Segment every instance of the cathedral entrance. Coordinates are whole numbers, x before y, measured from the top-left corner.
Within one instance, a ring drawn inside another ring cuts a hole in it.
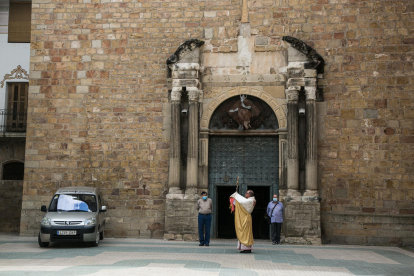
[[[279,182],[279,140],[277,135],[271,136],[210,136],[209,143],[209,190],[214,203],[213,212],[212,235],[218,238],[236,238],[234,227],[234,216],[230,213],[229,204],[229,196],[235,192],[237,177],[239,177],[239,193],[243,195],[249,189],[253,190],[257,201],[256,206],[252,214],[253,222],[253,231],[255,239],[269,239],[269,226],[264,216],[267,205],[273,193],[277,193]]]
[[[267,220],[264,216],[266,212],[267,206],[272,196],[270,193],[270,186],[248,186],[247,189],[253,191],[255,195],[256,200],[256,204],[254,209],[252,213],[253,233],[254,239],[269,239],[270,237],[269,225]]]

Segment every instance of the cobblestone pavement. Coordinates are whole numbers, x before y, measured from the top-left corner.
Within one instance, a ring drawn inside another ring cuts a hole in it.
[[[47,248],[39,248],[36,238],[0,235],[0,275],[4,276],[15,275],[40,275],[44,276],[67,275],[183,275],[333,275],[414,275],[414,252],[400,248],[386,247],[352,246],[335,245],[323,246],[272,245],[264,241],[256,241],[253,254],[239,254],[235,247],[237,241],[221,240],[212,240],[210,247],[199,247],[197,242],[172,242],[159,240],[137,239],[104,239],[98,247],[89,247],[84,244],[52,244]]]

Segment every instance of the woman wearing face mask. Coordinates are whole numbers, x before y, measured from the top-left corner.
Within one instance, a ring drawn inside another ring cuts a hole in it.
[[[203,191],[201,194],[201,198],[197,202],[197,209],[199,213],[198,218],[199,240],[200,243],[199,246],[209,246],[210,238],[211,216],[212,211],[213,207],[212,201],[208,196],[207,192]],[[204,236],[204,232],[205,230],[205,234]]]
[[[284,208],[282,203],[278,201],[278,195],[274,194],[276,195],[273,195],[273,200],[268,204],[267,209],[267,215],[269,216],[271,223],[271,231],[272,243],[273,245],[277,244],[281,244],[280,242],[280,238],[281,228],[283,221],[283,216]]]

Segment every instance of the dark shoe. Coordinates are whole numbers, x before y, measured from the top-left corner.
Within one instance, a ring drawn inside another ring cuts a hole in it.
[[[200,243],[199,246],[204,246],[204,244]]]
[[[251,253],[251,250],[243,250],[241,251],[239,252],[241,253]]]
[[[278,243],[276,242],[272,242],[272,245],[276,245]]]
[[[205,246],[209,246],[209,244],[205,244]]]

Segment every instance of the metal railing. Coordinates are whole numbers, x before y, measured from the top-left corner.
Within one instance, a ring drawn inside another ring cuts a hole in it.
[[[0,133],[15,132],[20,132],[18,133],[26,132],[27,122],[27,111],[25,110],[4,109],[0,109]]]

